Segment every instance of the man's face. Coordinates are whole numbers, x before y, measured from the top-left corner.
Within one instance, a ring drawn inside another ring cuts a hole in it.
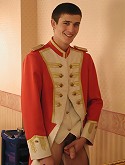
[[[59,19],[57,24],[54,20],[51,21],[53,29],[54,29],[54,40],[61,48],[66,47],[70,46],[69,45],[73,40],[77,34],[79,30],[80,20],[81,22],[81,17],[80,15],[76,15],[62,14]]]

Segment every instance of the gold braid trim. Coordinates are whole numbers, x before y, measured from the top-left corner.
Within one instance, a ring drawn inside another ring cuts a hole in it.
[[[94,121],[89,120],[87,123],[89,124],[88,133],[91,134],[92,130],[95,128],[97,128],[97,123],[98,122]]]
[[[74,48],[79,50],[87,52],[88,50],[85,48],[80,47],[78,46],[74,46]]]
[[[40,44],[40,45],[33,47],[32,50],[34,51],[38,50],[44,46],[44,44]]]
[[[36,135],[34,136],[30,139],[27,141],[30,146],[32,151],[35,152],[37,152],[37,148],[36,148],[35,144],[40,143],[42,149],[45,150],[46,150],[47,145],[47,141],[46,137]]]

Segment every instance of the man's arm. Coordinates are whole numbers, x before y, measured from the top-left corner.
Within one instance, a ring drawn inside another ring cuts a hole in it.
[[[42,84],[42,80],[41,71],[39,65],[40,65],[39,60],[36,54],[32,52],[26,57],[23,64],[22,81],[22,92],[21,96],[22,112],[23,122],[27,140],[28,145],[30,154],[31,160],[38,159],[39,159],[50,156],[52,154],[51,153],[48,141],[44,124],[43,111],[41,105],[40,98],[41,100]]]
[[[101,111],[103,105],[103,101],[102,100],[98,83],[96,71],[95,66],[91,57],[88,53],[87,55],[88,59],[88,80],[87,97],[87,108],[86,122],[85,122],[83,130],[81,136],[82,137],[86,138],[88,140],[87,143],[92,145],[93,143],[97,128],[97,125]]]

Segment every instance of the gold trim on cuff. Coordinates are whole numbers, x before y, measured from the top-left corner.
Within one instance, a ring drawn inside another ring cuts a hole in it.
[[[88,140],[93,144],[94,138],[96,133],[97,127],[97,122],[95,121],[89,121],[91,120],[87,121],[87,122],[84,127],[82,132],[81,137],[84,137]]]
[[[34,136],[26,142],[31,146],[31,150],[34,152],[37,152],[37,147],[34,146],[38,143],[40,143],[41,149],[44,150],[45,150],[49,147],[47,145],[48,141],[46,137],[42,136],[34,135],[36,136]]]

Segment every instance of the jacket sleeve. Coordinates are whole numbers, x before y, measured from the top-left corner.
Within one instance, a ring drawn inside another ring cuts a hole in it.
[[[90,55],[88,55],[88,85],[86,91],[87,89],[87,113],[86,120],[81,136],[86,138],[87,140],[88,138],[88,144],[92,145],[93,143],[97,128],[97,125],[101,111],[103,105],[103,101],[102,101],[99,87],[97,77],[95,66],[92,59]]]
[[[22,114],[23,122],[27,140],[29,150],[30,154],[31,160],[38,159],[40,159],[51,155],[51,153],[48,140],[46,134],[45,126],[44,125],[43,110],[41,104],[42,83],[42,69],[40,65],[40,60],[38,55],[33,52],[32,52],[28,55],[27,55],[23,63],[22,78],[22,91],[21,96]]]

